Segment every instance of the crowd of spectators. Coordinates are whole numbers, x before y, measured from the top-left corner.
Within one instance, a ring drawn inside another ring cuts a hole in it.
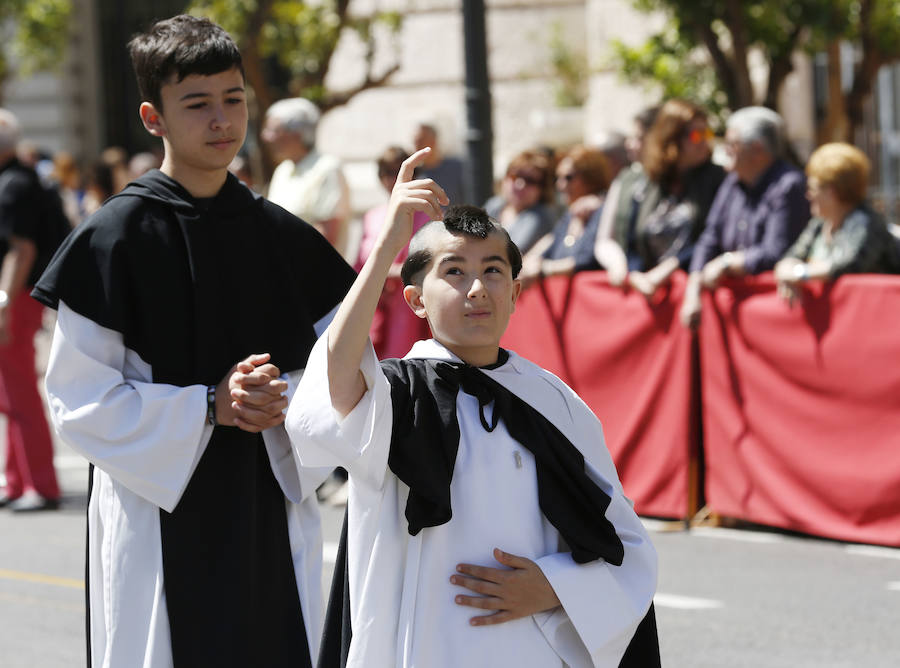
[[[746,107],[729,115],[723,138],[717,141],[704,110],[688,101],[674,99],[636,114],[629,138],[606,132],[590,146],[576,146],[555,156],[544,148],[523,152],[510,161],[498,195],[487,202],[488,211],[510,230],[526,251],[522,277],[525,288],[546,276],[604,268],[610,284],[652,298],[677,269],[690,273],[680,313],[683,325],[693,328],[699,325],[702,289],[714,289],[723,279],[774,271],[780,294],[793,306],[804,280],[831,280],[845,273],[900,273],[900,241],[867,200],[870,165],[862,151],[844,142],[823,145],[811,155],[805,171],[786,160],[784,121],[776,112],[764,107]],[[514,235],[517,224],[531,231],[550,217],[555,205],[562,212],[551,230],[532,246],[532,237]],[[551,197],[545,178],[555,161],[557,198]],[[715,143],[720,144],[722,159],[713,160]],[[621,156],[626,154],[631,164],[623,164]]]
[[[496,194],[483,205],[507,231],[523,253],[522,284],[527,289],[546,277],[602,269],[612,285],[652,299],[678,269],[689,273],[679,315],[684,326],[696,328],[701,316],[701,291],[714,288],[724,279],[773,271],[779,294],[792,306],[798,299],[804,281],[834,279],[845,273],[900,273],[900,242],[867,199],[870,165],[863,152],[845,143],[824,144],[811,155],[804,169],[786,160],[784,122],[775,111],[757,106],[737,110],[726,119],[724,137],[716,140],[706,111],[690,102],[674,99],[636,114],[629,135],[611,131],[596,134],[585,144],[566,147],[535,146],[514,155],[505,166]],[[229,168],[246,185],[314,225],[357,269],[363,264],[384,222],[388,197],[402,162],[413,151],[429,145],[433,150],[416,175],[435,179],[449,195],[451,204],[470,203],[466,161],[445,151],[435,121],[422,121],[412,126],[408,146],[390,145],[374,162],[382,200],[354,221],[348,184],[339,160],[316,149],[320,112],[309,100],[291,98],[274,103],[264,115],[260,136],[273,170],[270,180],[242,152]],[[160,154],[149,151],[130,154],[120,147],[108,147],[94,160],[82,164],[66,151],[48,155],[26,140],[17,146],[17,161],[35,172],[45,187],[58,192],[67,221],[73,228],[134,179],[160,165]],[[402,251],[386,284],[370,334],[379,357],[402,357],[413,340],[429,336],[428,324],[414,315],[404,302],[399,274]],[[414,225],[427,222],[423,213]],[[43,496],[54,501],[52,489]]]
[[[749,106],[728,116],[723,137],[716,139],[705,110],[687,101],[674,99],[637,113],[627,136],[613,130],[597,133],[584,145],[553,147],[538,145],[515,154],[507,163],[495,195],[482,205],[503,225],[523,252],[522,284],[527,288],[545,277],[598,269],[606,270],[609,284],[653,298],[677,269],[690,274],[680,313],[684,326],[695,327],[699,323],[702,290],[715,288],[723,278],[757,274],[774,269],[780,293],[793,305],[804,280],[829,280],[845,273],[900,273],[900,255],[897,238],[867,200],[869,161],[861,151],[845,143],[826,144],[813,153],[804,171],[786,159],[784,121],[774,110]],[[352,264],[360,265],[384,215],[383,201],[354,220],[350,189],[338,158],[320,152],[316,146],[320,112],[314,104],[300,97],[277,101],[265,113],[260,137],[275,170],[269,180],[241,153],[229,168],[248,186],[313,224]],[[57,190],[73,227],[131,180],[160,165],[160,155],[150,152],[128,153],[120,147],[107,147],[96,160],[82,166],[66,151],[50,156],[24,140],[17,151],[21,163],[34,167],[44,182]],[[387,196],[402,155],[429,145],[433,151],[416,175],[436,179],[450,196],[451,203],[470,203],[465,160],[447,153],[434,121],[425,119],[412,126],[409,145],[388,147],[373,165]],[[388,323],[401,315],[386,316],[375,338],[386,341]]]

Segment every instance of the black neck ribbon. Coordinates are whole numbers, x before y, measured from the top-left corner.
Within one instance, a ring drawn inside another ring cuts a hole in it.
[[[559,532],[569,547],[575,563],[587,563],[601,558],[613,565],[621,565],[625,549],[606,513],[611,498],[586,475],[583,455],[551,422],[533,407],[476,367],[431,359],[383,360],[382,367],[391,384],[394,419],[388,466],[410,489],[406,510],[409,534],[416,535],[422,528],[444,524],[452,518],[450,488],[460,437],[456,408],[458,390],[477,397],[481,423],[487,432],[493,431],[501,418],[512,437],[535,456],[539,504],[544,515]],[[491,420],[486,419],[485,410],[494,402]]]

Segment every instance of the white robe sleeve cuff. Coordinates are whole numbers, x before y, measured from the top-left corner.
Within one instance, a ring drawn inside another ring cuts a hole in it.
[[[305,500],[325,481],[332,470],[332,467],[310,467],[302,466],[294,455],[289,436],[283,424],[262,431],[263,436],[273,473],[286,497],[293,503],[300,503]],[[290,402],[295,393],[303,370],[282,374],[281,379],[287,382],[288,388],[285,394]]]
[[[621,567],[601,560],[584,564],[574,563],[570,553],[550,554],[536,561],[550,583],[561,603],[560,609],[534,617],[548,641],[569,665],[618,665],[633,635],[649,609],[656,587],[657,560],[656,553],[643,528],[624,496],[618,494],[613,499],[606,514],[616,528],[626,550]],[[590,663],[579,662],[571,642],[573,629],[590,658]]]
[[[363,357],[361,368],[368,390],[353,410],[341,419],[332,404],[328,381],[327,346],[328,330],[314,346],[302,378],[289,406],[285,426],[300,465],[308,467],[342,466],[352,473],[357,484],[363,484],[378,489],[383,485],[387,464],[392,418],[389,383],[383,373],[370,342]]]
[[[60,301],[45,381],[51,418],[59,436],[80,454],[139,496],[170,512],[175,508],[212,434],[212,427],[206,423],[206,388],[200,384],[184,387],[152,382],[152,368],[133,351],[126,348],[120,333],[103,327],[73,311]]]

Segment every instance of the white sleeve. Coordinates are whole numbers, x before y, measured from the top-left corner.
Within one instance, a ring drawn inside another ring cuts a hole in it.
[[[327,161],[315,194],[314,199],[311,203],[314,214],[314,219],[319,222],[336,218],[340,220],[345,220],[349,216],[348,197],[348,188],[339,163],[327,157],[323,157],[319,159]]]
[[[605,515],[614,527],[624,547],[624,559],[619,567],[602,560],[581,564],[574,562],[569,552],[548,555],[536,560],[561,602],[561,608],[534,617],[548,641],[570,666],[617,666],[637,628],[649,609],[657,586],[657,554],[643,525],[625,496],[604,440],[601,425],[588,407],[578,400],[569,402],[577,432],[584,436],[582,443],[592,444],[585,454],[585,472],[612,499]]]
[[[622,565],[616,566],[600,560],[584,564],[574,562],[569,552],[548,555],[536,561],[549,581],[561,603],[561,608],[534,617],[548,641],[570,666],[617,666],[637,628],[649,609],[656,589],[657,571],[656,552],[639,519],[624,496],[616,493],[605,515],[615,527],[625,549]]]
[[[364,355],[361,368],[368,390],[353,410],[342,419],[333,407],[329,389],[327,359],[327,330],[314,346],[303,375],[289,406],[285,426],[300,465],[308,467],[342,466],[352,474],[356,483],[377,489],[383,485],[387,465],[392,423],[392,412],[389,382],[383,373],[370,342]]]
[[[60,301],[45,381],[51,418],[59,436],[76,451],[136,494],[170,512],[175,508],[212,434],[212,427],[206,423],[206,387],[201,385],[182,387],[152,382],[152,368],[133,351],[126,348],[121,333],[103,327],[75,312]]]
[[[334,467],[305,467],[295,458],[289,437],[283,424],[264,430],[262,433],[273,473],[286,497],[293,503],[300,503],[308,498],[328,477]],[[287,381],[288,387],[286,394],[289,402],[296,391],[299,381],[303,374],[302,370],[282,374],[281,379]]]

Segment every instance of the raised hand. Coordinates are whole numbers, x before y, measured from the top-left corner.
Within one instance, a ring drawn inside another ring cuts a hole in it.
[[[491,611],[490,614],[476,616],[469,619],[472,626],[499,624],[558,607],[560,602],[549,582],[535,562],[529,559],[506,553],[495,547],[493,552],[495,560],[505,568],[493,568],[468,564],[457,565],[457,573],[450,577],[450,582],[474,592],[477,596],[459,594],[455,598],[455,602],[460,605]]]
[[[414,214],[418,211],[424,212],[433,220],[441,220],[443,215],[441,206],[449,204],[449,200],[443,189],[432,179],[413,179],[415,169],[424,162],[431,148],[427,147],[414,153],[401,164],[397,179],[391,193],[384,226],[381,231],[381,242],[398,253],[406,244],[412,235]]]
[[[236,364],[226,375],[218,385],[216,391],[216,411],[219,424],[235,426],[246,431],[255,433],[282,423],[284,419],[283,410],[289,405],[284,393],[287,389],[287,383],[279,378],[280,370],[273,364],[269,363],[270,357],[268,353],[252,355]]]

